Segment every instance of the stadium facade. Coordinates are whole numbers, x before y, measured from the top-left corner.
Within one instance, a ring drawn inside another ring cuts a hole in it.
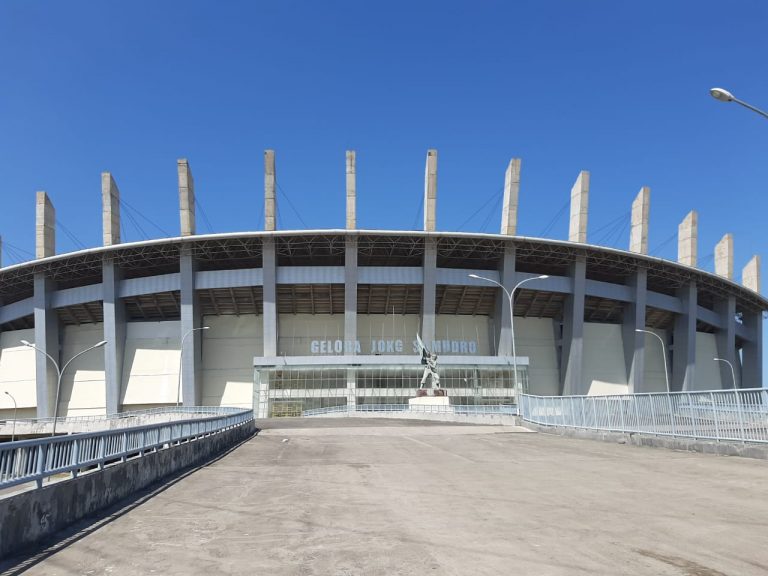
[[[265,231],[200,235],[195,230],[194,184],[187,160],[178,160],[181,236],[126,244],[120,241],[120,192],[110,173],[102,174],[103,247],[56,255],[54,207],[46,193],[37,192],[36,260],[0,268],[0,390],[12,393],[22,417],[53,415],[58,374],[45,353],[61,363],[103,339],[107,344],[76,359],[63,375],[58,414],[71,416],[108,413],[171,404],[255,407],[259,416],[297,414],[306,409],[358,404],[402,404],[415,395],[422,374],[416,335],[438,354],[442,385],[456,404],[513,404],[513,364],[524,389],[537,394],[592,394],[665,391],[667,372],[671,390],[719,389],[733,386],[729,361],[738,387],[762,386],[762,319],[768,303],[759,293],[759,257],[755,256],[743,269],[741,286],[733,280],[733,237],[727,233],[715,249],[715,274],[697,268],[697,220],[692,211],[679,226],[677,263],[647,255],[650,190],[642,187],[632,206],[629,251],[587,244],[589,173],[581,171],[571,192],[569,241],[516,236],[520,161],[513,158],[506,172],[500,234],[438,232],[436,224],[437,152],[427,152],[423,231],[358,230],[356,226],[355,153],[346,152],[346,229],[276,231],[276,177],[274,152],[265,151]],[[515,362],[508,299],[494,281],[510,289],[526,280],[514,294]],[[0,403],[0,417],[9,416],[13,407]]]

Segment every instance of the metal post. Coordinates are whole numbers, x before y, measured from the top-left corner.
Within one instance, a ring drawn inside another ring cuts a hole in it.
[[[715,424],[715,428],[716,440],[720,440],[719,424],[716,407],[714,401],[714,396],[712,392],[709,392],[712,409]]]
[[[13,442],[15,438],[15,426],[17,418],[17,404],[15,399],[13,395],[12,395],[7,391],[3,392],[12,399],[14,406],[14,412],[12,430],[12,435],[11,442]]]

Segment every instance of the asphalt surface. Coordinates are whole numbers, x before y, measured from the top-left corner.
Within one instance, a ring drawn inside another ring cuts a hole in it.
[[[615,574],[697,576],[768,574],[766,462],[571,439],[487,426],[456,426],[408,421],[345,419],[261,421],[262,432],[223,457],[91,525],[83,523],[66,535],[67,539],[3,572],[50,576],[79,574],[258,575],[530,575]]]

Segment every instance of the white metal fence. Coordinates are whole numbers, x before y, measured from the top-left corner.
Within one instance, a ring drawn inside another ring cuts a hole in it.
[[[411,406],[407,404],[359,404],[355,405],[346,405],[307,410],[302,412],[302,416],[306,417],[336,414],[341,416],[353,413],[374,413],[378,414],[397,413],[449,414],[460,415],[483,415],[492,414],[517,415],[517,409],[515,405],[417,405]]]
[[[768,389],[740,389],[728,390],[598,396],[546,396],[522,395],[520,406],[522,419],[536,424],[621,432],[746,442],[768,442]]]
[[[182,442],[217,433],[246,424],[253,420],[253,410],[219,409],[219,415],[206,417],[194,417],[184,420],[175,419],[169,422],[30,440],[25,440],[0,444],[0,489],[33,481],[41,488],[44,479],[56,475],[67,474],[73,477],[82,471],[97,467],[101,469],[106,464],[125,462],[127,458],[141,456],[148,452],[155,451],[166,446],[171,447]]]

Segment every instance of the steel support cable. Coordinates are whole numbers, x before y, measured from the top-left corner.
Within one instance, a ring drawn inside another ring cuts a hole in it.
[[[195,198],[195,203],[196,207],[200,210],[201,215],[205,224],[208,229],[209,233],[214,233],[213,229],[209,219],[208,218],[204,208],[200,200],[199,200],[197,196]]]
[[[131,212],[132,212],[143,219],[154,227],[159,231],[166,237],[171,237],[172,235],[166,230],[161,227],[148,217],[144,215],[141,211],[135,208],[124,199],[120,197],[120,205],[125,207]]]
[[[458,226],[457,231],[461,231],[464,226],[466,225],[480,212],[504,190],[503,185],[501,188],[488,197],[484,203],[476,210],[463,222]]]
[[[423,214],[424,202],[424,198],[425,197],[421,196],[419,206],[416,211],[415,217],[411,229],[414,230],[418,230],[418,224],[419,216]]]
[[[74,244],[81,249],[86,249],[86,246],[59,220],[55,219],[56,226],[61,229],[70,240]]]
[[[485,232],[488,225],[491,219],[494,214],[498,214],[499,210],[499,205],[504,197],[499,196],[496,201],[492,204],[490,209],[483,222],[480,229],[481,232]]]
[[[591,232],[593,236],[601,232],[605,233],[596,239],[597,243],[612,236],[615,232],[616,228],[624,224],[626,218],[631,217],[631,211],[628,211],[611,220],[604,225]]]
[[[649,255],[652,256],[656,255],[660,251],[666,247],[669,243],[677,237],[677,232],[674,232],[666,239],[649,252]]]
[[[570,203],[570,199],[568,199],[558,211],[541,233],[539,235],[540,237],[544,237],[551,231],[562,216],[568,208]]]
[[[305,229],[309,229],[309,227],[303,219],[291,200],[283,189],[278,182],[276,183],[277,189],[287,201],[290,207],[296,215],[298,219]]]

